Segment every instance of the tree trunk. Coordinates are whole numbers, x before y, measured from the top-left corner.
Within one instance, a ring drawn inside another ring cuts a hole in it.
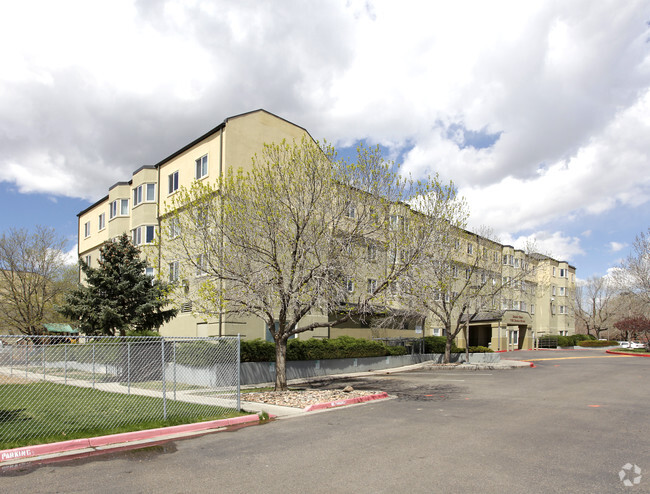
[[[451,347],[453,339],[450,339],[449,333],[448,333],[446,341],[445,350],[444,363],[448,364],[449,362],[450,364]]]
[[[275,391],[283,391],[287,390],[286,367],[287,339],[281,338],[275,342],[276,358],[275,368],[276,372]]]
[[[466,323],[464,326],[465,348],[466,362],[469,363],[469,317],[468,315]]]

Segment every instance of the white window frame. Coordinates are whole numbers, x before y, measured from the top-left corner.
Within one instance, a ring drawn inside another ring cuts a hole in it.
[[[559,295],[561,296],[565,296],[566,294],[566,288],[564,287],[559,287]]]
[[[367,292],[371,294],[375,292],[377,288],[377,280],[375,279],[369,279],[371,278],[367,279]]]
[[[350,202],[346,204],[346,207],[345,216],[352,219],[356,217],[356,207],[354,203]]]
[[[354,281],[351,279],[347,279],[346,282],[346,291],[349,293],[353,293],[354,291]]]
[[[179,279],[179,261],[173,261],[168,264],[169,270],[169,281],[170,283],[174,283],[178,281]]]
[[[195,160],[195,179],[199,180],[205,178],[208,174],[208,155],[206,154]]]
[[[174,193],[178,190],[179,186],[179,172],[178,170],[173,172],[168,175],[168,195],[170,195]]]
[[[87,255],[85,256],[84,257],[84,261],[86,264],[86,265],[90,267],[91,265],[92,258],[91,255]]]
[[[473,255],[473,244],[469,242],[468,241],[467,248],[467,254],[469,255]]]
[[[89,237],[91,233],[90,232],[91,227],[90,225],[90,221],[86,221],[88,222],[84,223],[84,238],[88,238]]]
[[[372,261],[376,261],[377,255],[377,250],[376,246],[372,244],[368,244],[367,249],[367,260]]]
[[[206,253],[202,253],[197,256],[196,263],[196,276],[198,277],[207,275],[208,258]]]
[[[530,304],[530,314],[533,315],[535,314],[535,304]]]
[[[133,189],[133,208],[143,203],[148,203],[155,202],[156,200],[155,188],[156,184],[154,183],[145,183],[138,186]]]
[[[156,234],[156,225],[142,225],[137,227],[132,230],[132,241],[133,245],[137,246],[142,245],[147,245],[151,244],[155,242]],[[147,238],[149,233],[151,233],[151,238],[149,239]]]
[[[103,230],[106,226],[105,213],[102,213],[98,215],[98,231],[99,231]]]
[[[169,233],[171,239],[179,237],[181,232],[181,227],[180,220],[177,216],[173,216],[170,220]]]

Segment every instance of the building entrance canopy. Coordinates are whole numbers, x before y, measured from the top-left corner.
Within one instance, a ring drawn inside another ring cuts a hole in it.
[[[513,310],[505,310],[503,311],[492,311],[480,312],[470,320],[470,326],[476,324],[484,324],[490,322],[499,322],[504,326],[532,326],[532,318],[528,312]]]

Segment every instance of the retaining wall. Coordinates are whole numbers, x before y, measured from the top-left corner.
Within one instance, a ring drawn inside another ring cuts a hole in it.
[[[302,361],[288,361],[286,371],[288,380],[309,378],[313,377],[388,369],[410,365],[427,361],[442,363],[444,354],[418,354],[412,355],[341,359],[333,359]],[[275,381],[275,362],[242,362],[241,367],[241,385],[268,383]],[[494,353],[471,353],[469,357],[469,363],[494,363],[500,361],[500,354]],[[451,354],[451,362],[466,362],[465,354]]]

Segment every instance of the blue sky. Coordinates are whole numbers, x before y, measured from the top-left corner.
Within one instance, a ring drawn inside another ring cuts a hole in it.
[[[0,231],[43,224],[52,226],[75,247],[76,213],[104,195],[114,182],[129,179],[135,168],[157,162],[230,116],[262,107],[307,129],[314,136],[346,149],[360,141],[379,145],[416,178],[437,172],[445,180],[453,180],[470,207],[470,228],[491,227],[503,242],[520,246],[532,238],[542,251],[576,265],[579,278],[605,274],[627,254],[636,235],[650,226],[650,5],[647,1],[571,0],[566,2],[461,0],[457,2],[325,1],[315,3],[289,0],[278,5],[248,1],[146,1],[27,0],[0,4],[0,43],[13,49],[0,51]]]

